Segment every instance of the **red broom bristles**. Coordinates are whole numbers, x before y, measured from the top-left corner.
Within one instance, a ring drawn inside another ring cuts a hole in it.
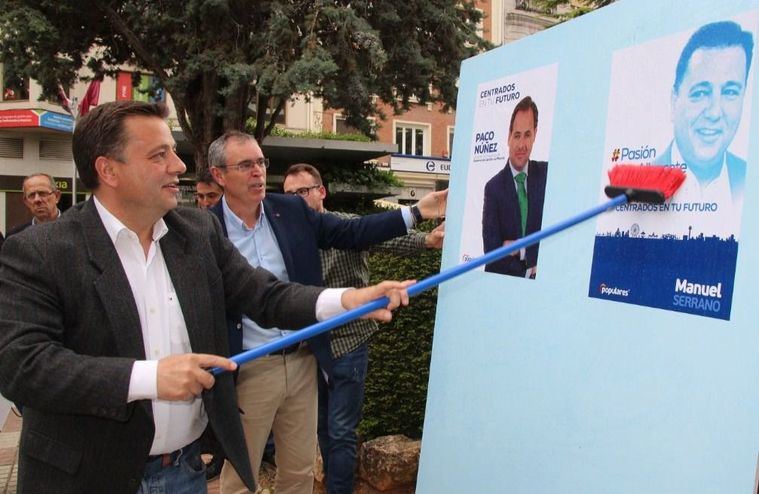
[[[661,192],[667,200],[671,198],[685,180],[685,174],[680,168],[676,167],[652,165],[640,165],[620,164],[613,167],[608,173],[610,181],[610,185],[614,187],[636,189],[653,190]]]

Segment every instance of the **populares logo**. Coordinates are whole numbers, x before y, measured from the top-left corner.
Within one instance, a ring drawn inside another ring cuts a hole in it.
[[[608,287],[605,283],[601,283],[599,289],[599,290],[602,295],[613,296],[617,296],[628,297],[630,290],[628,289],[621,289],[617,287]]]

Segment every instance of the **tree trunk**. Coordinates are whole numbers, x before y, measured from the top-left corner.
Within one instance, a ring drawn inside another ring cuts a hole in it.
[[[208,167],[207,155],[210,144],[228,130],[234,130],[245,131],[251,88],[246,85],[239,87],[225,95],[221,94],[222,89],[218,76],[213,73],[203,73],[187,89],[181,105],[177,105],[177,111],[183,108],[186,113],[187,130],[180,117],[180,124],[194,150],[195,170],[197,174]],[[219,107],[225,108],[223,114],[217,114],[212,110]]]

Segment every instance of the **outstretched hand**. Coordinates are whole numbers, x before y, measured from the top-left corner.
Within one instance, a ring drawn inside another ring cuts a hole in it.
[[[346,290],[342,295],[341,302],[344,308],[348,310],[353,309],[384,296],[388,297],[389,301],[388,305],[384,308],[376,310],[364,316],[365,319],[374,319],[381,322],[389,322],[392,318],[392,310],[402,305],[404,306],[408,305],[409,297],[406,288],[416,282],[414,279],[401,282],[393,281],[384,281],[376,285],[369,286],[364,288]]]
[[[444,218],[447,205],[447,201],[448,189],[429,193],[417,202],[416,206],[424,219]]]

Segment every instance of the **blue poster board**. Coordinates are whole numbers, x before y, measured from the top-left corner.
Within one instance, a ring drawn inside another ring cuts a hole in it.
[[[675,197],[670,211],[614,211],[540,242],[539,253],[517,258],[526,270],[511,273],[507,267],[473,271],[440,287],[417,492],[424,493],[755,493],[759,450],[759,329],[755,285],[759,277],[759,167],[759,100],[756,87],[757,47],[742,88],[736,93],[724,78],[702,91],[694,85],[684,100],[675,89],[677,60],[700,28],[715,22],[731,22],[759,42],[759,4],[756,0],[708,1],[621,0],[611,6],[468,60],[462,64],[443,268],[462,263],[487,251],[487,188],[498,190],[496,178],[517,142],[508,128],[518,102],[530,95],[540,114],[530,158],[529,182],[544,176],[542,227],[552,225],[601,202],[608,169],[617,162],[683,164],[696,176],[697,164],[678,124],[704,98],[711,100],[712,122],[724,121],[724,127],[691,124],[693,148],[728,146],[722,166],[735,156],[746,163],[740,202],[733,200],[730,174],[712,177],[707,184],[719,185],[713,195]],[[691,241],[700,255],[676,256],[659,241],[674,239]],[[731,239],[724,252],[710,252],[707,239]],[[721,76],[731,70],[713,60],[705,66],[721,66]],[[717,304],[718,312],[699,309]]]

